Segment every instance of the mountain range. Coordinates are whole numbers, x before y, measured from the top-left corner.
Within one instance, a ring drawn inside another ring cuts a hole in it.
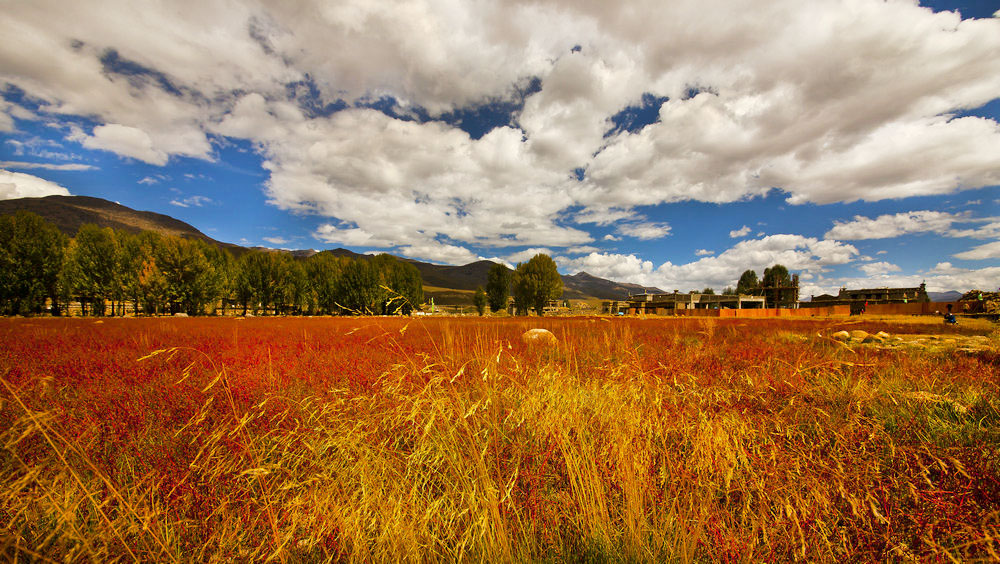
[[[13,214],[22,209],[35,213],[52,223],[64,233],[72,237],[82,225],[88,223],[136,233],[145,230],[178,237],[200,239],[228,250],[238,257],[253,248],[217,241],[189,224],[164,214],[135,210],[114,202],[95,197],[79,196],[48,196],[39,198],[23,198],[0,201],[0,215]],[[437,304],[467,305],[472,303],[472,295],[477,286],[485,285],[489,269],[495,264],[491,261],[482,260],[459,266],[441,265],[400,257],[396,258],[414,265],[422,275],[426,296],[435,298]],[[565,299],[625,299],[628,295],[649,292],[658,293],[663,291],[657,288],[612,281],[581,272],[574,275],[562,275]],[[339,248],[322,252],[362,259],[368,256]],[[306,258],[318,252],[311,250],[286,251],[299,258]]]

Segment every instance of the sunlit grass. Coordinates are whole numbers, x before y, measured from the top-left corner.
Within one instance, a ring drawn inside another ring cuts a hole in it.
[[[3,549],[10,558],[82,561],[622,561],[632,562],[909,560],[989,561],[1000,553],[1000,396],[996,348],[977,356],[847,348],[815,335],[836,328],[837,321],[610,320],[602,319],[425,320],[361,319],[187,320],[4,322],[3,381],[0,516],[4,518]],[[529,327],[548,327],[561,340],[554,349],[528,349],[518,338]]]

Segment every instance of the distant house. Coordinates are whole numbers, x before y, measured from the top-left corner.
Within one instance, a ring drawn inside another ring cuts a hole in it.
[[[930,301],[926,291],[925,283],[921,283],[919,287],[903,288],[873,288],[853,289],[841,288],[837,296],[825,295],[813,296],[810,302],[802,303],[803,307],[817,307],[835,305],[849,305],[856,306],[860,305],[917,303]]]
[[[760,287],[760,292],[766,299],[769,308],[795,308],[799,307],[799,275],[795,274],[785,283],[779,283],[772,285],[762,283]]]

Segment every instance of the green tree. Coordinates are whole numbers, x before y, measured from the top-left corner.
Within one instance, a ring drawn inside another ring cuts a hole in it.
[[[340,285],[340,280],[345,264],[351,260],[345,257],[338,257],[330,253],[324,252],[311,256],[306,262],[305,267],[310,287],[318,312],[324,314],[340,313],[338,304],[341,300],[338,293]]]
[[[53,313],[58,313],[59,275],[62,266],[64,250],[68,239],[53,225],[34,213],[20,211],[15,214],[0,217],[0,308],[4,314],[42,313],[47,297],[53,300]]]
[[[285,285],[290,257],[278,251],[251,251],[241,257],[238,267],[236,290],[237,299],[243,306],[245,315],[248,305],[252,308],[254,314],[262,312],[266,315],[269,309],[273,307],[277,313],[286,295]]]
[[[793,284],[792,280],[786,267],[780,264],[776,264],[771,267],[765,269],[761,282],[761,286],[764,292],[765,297],[770,307],[777,307],[786,306],[795,301],[797,292],[790,288]]]
[[[737,283],[736,290],[736,294],[755,295],[759,292],[759,283],[757,275],[754,270],[747,270],[742,273]]]
[[[109,228],[101,228],[92,224],[84,224],[79,229],[72,245],[67,248],[64,283],[68,285],[69,292],[77,297],[83,306],[89,309],[90,315],[105,315],[105,301],[113,295],[117,270],[117,243],[114,231]]]
[[[376,312],[384,315],[399,314],[407,315],[423,301],[422,280],[416,267],[410,263],[401,261],[388,254],[380,254],[369,260],[375,274],[378,278],[378,288],[374,291],[378,295],[376,299],[378,307]]]
[[[775,287],[786,286],[791,284],[791,279],[788,271],[786,267],[780,264],[776,264],[769,268],[765,268],[761,283],[762,286]]]
[[[503,264],[495,263],[490,269],[487,275],[487,281],[485,289],[488,299],[489,307],[492,312],[496,312],[507,308],[508,300],[510,295],[513,275],[513,271]]]
[[[285,255],[284,266],[284,282],[282,286],[281,303],[283,313],[301,314],[302,310],[309,302],[309,281],[304,266],[299,262],[289,255]]]
[[[368,260],[353,260],[345,266],[338,281],[337,294],[339,298],[338,304],[344,312],[360,315],[370,315],[380,313],[382,304],[380,300],[385,294],[379,287],[379,276],[375,269]]]
[[[473,296],[473,302],[480,317],[483,316],[487,307],[488,299],[487,295],[482,286],[478,286]]]
[[[163,237],[156,250],[155,261],[167,284],[167,298],[170,313],[184,313],[196,315],[205,313],[206,306],[215,301],[221,293],[222,285],[221,277],[206,256],[206,250],[211,247],[201,240],[188,240],[177,237]]]
[[[518,264],[514,276],[513,284],[515,301],[515,306],[521,313],[532,307],[539,316],[543,315],[544,309],[548,302],[561,296],[563,288],[563,284],[554,261],[547,254],[537,254],[526,263]]]
[[[708,295],[712,295],[716,294],[714,289],[710,287],[706,287],[700,292],[703,294]]]
[[[160,235],[151,231],[143,231],[132,239],[137,247],[136,251],[137,256],[138,270],[131,293],[144,313],[149,315],[158,314],[165,311],[168,297],[168,282],[156,263],[157,252],[162,240]],[[132,243],[126,242],[126,246]]]

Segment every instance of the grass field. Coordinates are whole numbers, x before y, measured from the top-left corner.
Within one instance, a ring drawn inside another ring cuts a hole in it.
[[[923,323],[906,317],[871,320],[525,319],[256,318],[245,319],[0,319],[0,519],[0,555],[14,561],[515,561],[740,562],[779,561],[991,561],[1000,557],[1000,342],[991,325]],[[892,350],[840,344],[826,337],[838,329],[901,334],[990,335],[988,347],[978,352]],[[519,335],[532,326],[550,329],[560,340],[555,348],[528,348]]]

